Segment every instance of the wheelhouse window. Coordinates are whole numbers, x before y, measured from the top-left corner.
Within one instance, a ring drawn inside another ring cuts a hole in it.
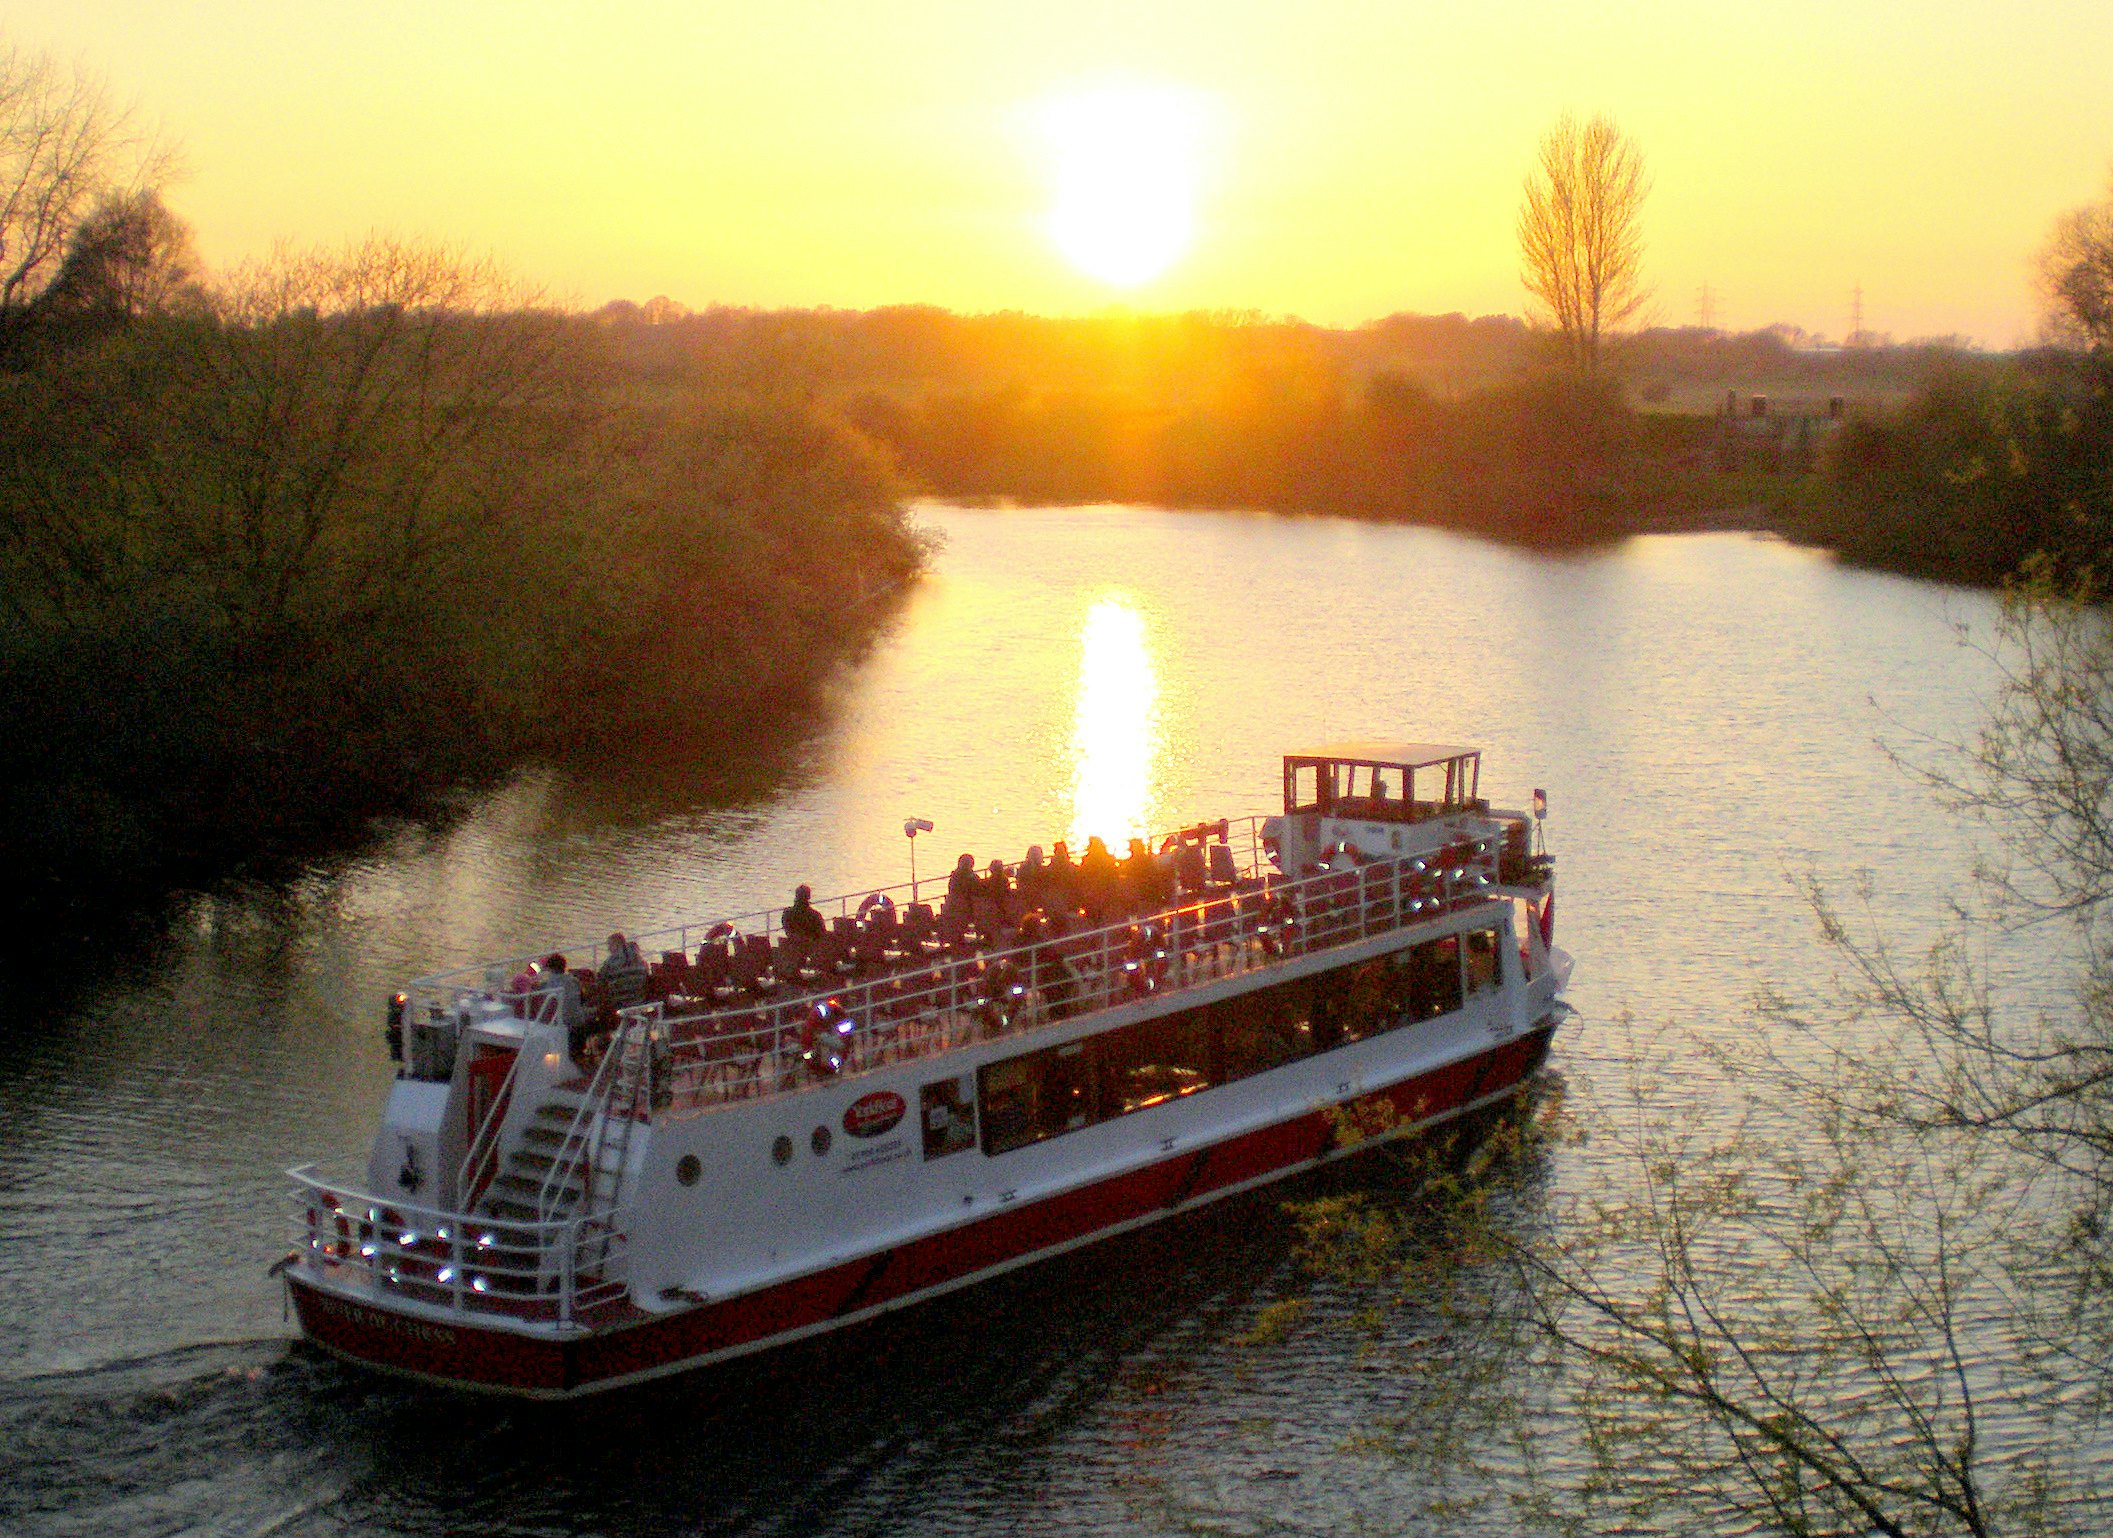
[[[1294,813],[1326,813],[1332,810],[1335,800],[1334,765],[1293,761],[1287,764],[1286,811]]]
[[[1284,761],[1286,814],[1330,815],[1379,821],[1408,822],[1459,811],[1478,804],[1480,752],[1471,751],[1422,761],[1288,756]]]

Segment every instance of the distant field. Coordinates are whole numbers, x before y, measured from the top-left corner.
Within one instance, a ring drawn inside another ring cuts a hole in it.
[[[1873,415],[1893,411],[1904,403],[1916,386],[1916,378],[1904,374],[1897,377],[1828,381],[1802,377],[1773,377],[1708,380],[1653,381],[1641,378],[1631,382],[1631,399],[1645,412],[1712,416],[1723,409],[1728,391],[1736,394],[1739,414],[1747,414],[1754,395],[1766,396],[1771,410],[1823,414],[1831,397],[1840,395],[1850,415]]]

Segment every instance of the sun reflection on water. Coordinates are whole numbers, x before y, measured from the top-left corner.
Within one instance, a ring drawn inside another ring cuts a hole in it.
[[[1118,851],[1129,837],[1148,831],[1154,807],[1153,771],[1158,743],[1158,683],[1143,615],[1128,595],[1112,594],[1096,599],[1085,616],[1072,750],[1075,759],[1070,837],[1080,847],[1089,835],[1099,835]]]

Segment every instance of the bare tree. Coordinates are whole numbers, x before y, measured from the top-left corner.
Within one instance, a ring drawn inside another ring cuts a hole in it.
[[[2059,220],[2040,256],[2040,282],[2049,306],[2049,329],[2058,340],[2083,345],[2098,353],[2113,351],[2113,185],[2109,185],[2108,197],[2098,203],[2073,210]]]
[[[539,307],[492,268],[439,250],[375,239],[341,252],[281,255],[231,274],[200,315],[136,329],[123,346],[81,349],[11,381],[19,409],[0,413],[0,563],[20,573],[4,587],[30,623],[90,627],[164,597],[262,657],[313,633],[355,633],[432,602],[446,585],[517,535],[516,516],[562,499],[592,414],[565,318]]]
[[[130,320],[182,308],[201,313],[209,302],[201,285],[202,271],[188,226],[167,208],[156,191],[147,189],[108,196],[86,215],[69,236],[61,265],[37,302],[48,315]]]
[[[98,80],[11,47],[0,52],[0,356],[29,323],[31,304],[58,273],[68,240],[92,208],[112,194],[136,192],[166,172],[170,160],[126,110],[112,106]]]
[[[1638,147],[1603,113],[1583,122],[1566,112],[1541,140],[1536,167],[1528,177],[1518,224],[1523,282],[1552,325],[1569,366],[1585,378],[1598,375],[1609,335],[1639,311],[1649,295],[1640,282],[1643,247],[1640,214],[1650,186]]]

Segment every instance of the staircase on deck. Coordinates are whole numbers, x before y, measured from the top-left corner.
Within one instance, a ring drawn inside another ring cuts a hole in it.
[[[475,1215],[489,1222],[495,1243],[487,1249],[495,1270],[521,1281],[536,1277],[535,1290],[547,1293],[559,1290],[566,1246],[555,1242],[546,1252],[535,1236],[554,1232],[525,1226],[577,1222],[569,1259],[576,1276],[601,1272],[613,1252],[617,1233],[616,1214],[623,1197],[632,1128],[651,1113],[654,1077],[653,1033],[644,1020],[631,1020],[615,1035],[591,1082],[552,1085],[507,1143],[500,1167],[474,1205]]]

